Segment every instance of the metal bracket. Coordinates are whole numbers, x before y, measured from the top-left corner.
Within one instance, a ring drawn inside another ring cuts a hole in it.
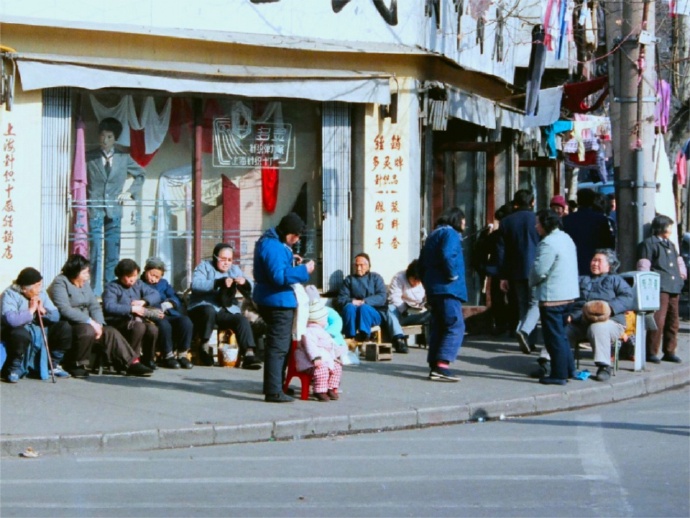
[[[639,102],[648,103],[657,103],[660,98],[656,97],[644,97],[640,99],[636,97],[614,97],[614,102],[623,103],[635,103]]]

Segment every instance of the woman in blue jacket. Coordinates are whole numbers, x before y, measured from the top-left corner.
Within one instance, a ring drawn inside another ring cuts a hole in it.
[[[456,359],[464,337],[465,327],[461,304],[467,300],[467,294],[461,232],[465,229],[465,217],[463,211],[458,207],[453,207],[446,210],[437,221],[435,230],[428,237],[421,252],[419,260],[419,270],[426,293],[431,312],[430,335],[428,355],[427,359],[430,369],[429,380],[458,382],[459,378],[449,368],[450,363]]]
[[[282,218],[277,226],[266,231],[255,245],[253,269],[255,284],[253,299],[262,317],[267,325],[267,332],[265,340],[264,383],[263,390],[266,402],[281,403],[294,400],[282,392],[284,368],[291,343],[293,322],[297,305],[297,299],[292,285],[307,282],[314,269],[313,260],[303,264],[301,258],[293,253],[292,248],[299,240],[304,230],[304,223],[296,213],[290,213]]]

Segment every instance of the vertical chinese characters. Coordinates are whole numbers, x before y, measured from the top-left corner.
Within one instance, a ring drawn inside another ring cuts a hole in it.
[[[369,172],[373,177],[373,181],[375,196],[374,204],[375,224],[375,236],[374,244],[378,250],[397,249],[402,245],[398,233],[400,229],[401,208],[399,187],[400,177],[404,170],[404,160],[402,156],[402,139],[397,133],[387,139],[383,134],[378,134],[374,139],[374,151]]]
[[[2,252],[0,259],[5,259],[9,260],[13,258],[14,230],[14,210],[12,195],[15,180],[14,175],[15,150],[16,136],[12,124],[8,123],[6,130],[3,134],[4,174],[3,173],[4,185],[3,191],[5,195],[2,212]]]

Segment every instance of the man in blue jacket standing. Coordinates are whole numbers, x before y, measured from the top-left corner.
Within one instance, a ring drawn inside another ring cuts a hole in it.
[[[456,382],[460,379],[449,368],[449,364],[456,359],[464,337],[465,325],[462,310],[462,303],[467,301],[467,293],[461,231],[464,231],[465,217],[463,212],[458,206],[445,210],[437,222],[435,230],[428,237],[421,252],[419,260],[419,270],[430,308],[431,314],[429,347],[427,359],[430,369],[429,380]]]
[[[282,218],[277,226],[266,231],[255,245],[253,271],[255,282],[253,298],[267,326],[263,390],[266,402],[282,403],[294,400],[282,392],[285,361],[291,345],[293,322],[297,306],[297,299],[292,285],[307,282],[315,266],[312,260],[302,265],[302,259],[293,253],[292,247],[297,243],[304,231],[304,223],[296,213],[290,213]]]

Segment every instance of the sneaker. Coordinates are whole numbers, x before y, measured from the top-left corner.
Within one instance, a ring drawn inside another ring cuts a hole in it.
[[[6,377],[6,381],[10,383],[18,383],[18,382],[20,378],[19,373],[15,371],[11,371]]]
[[[667,353],[666,355],[665,353],[661,359],[663,361],[677,363],[682,363],[682,360],[676,355],[671,353]]]
[[[339,398],[338,389],[329,389],[327,392],[327,394],[331,400],[338,400]]]
[[[449,369],[440,367],[438,366],[430,370],[429,379],[433,381],[441,381],[456,382],[460,381],[460,378],[452,373]]]
[[[265,402],[282,403],[293,402],[294,398],[291,397],[281,392],[277,394],[265,394]]]
[[[180,356],[182,357],[178,357],[178,362],[179,366],[183,369],[192,369],[193,365],[190,361],[186,356]]]
[[[603,365],[598,368],[596,376],[594,378],[595,380],[605,382],[603,381],[608,381],[611,377],[610,367],[608,366]]]
[[[314,397],[315,397],[317,401],[322,402],[329,402],[330,400],[330,398],[328,394],[326,393],[314,393]]]
[[[179,369],[182,367],[181,366],[177,359],[173,357],[170,357],[165,359],[161,362],[161,366],[168,369]]]
[[[525,354],[531,354],[532,351],[528,342],[528,335],[521,330],[517,330],[515,334],[519,345],[520,350]]]
[[[148,377],[152,375],[153,371],[146,366],[140,362],[136,362],[138,363],[131,364],[128,368],[126,372],[127,375],[132,376],[144,377]]]
[[[646,357],[646,362],[651,363],[658,364],[662,361],[658,358],[658,356],[652,354],[648,354]]]
[[[51,375],[52,375],[57,378],[70,378],[70,374],[63,369],[58,363],[57,365],[55,365],[52,371],[50,371]]]
[[[262,363],[255,355],[245,355],[242,361],[241,368],[249,370],[257,370],[261,369]]]
[[[77,366],[68,370],[68,371],[73,378],[81,379],[85,379],[89,377],[89,374],[87,370],[82,366]]]

